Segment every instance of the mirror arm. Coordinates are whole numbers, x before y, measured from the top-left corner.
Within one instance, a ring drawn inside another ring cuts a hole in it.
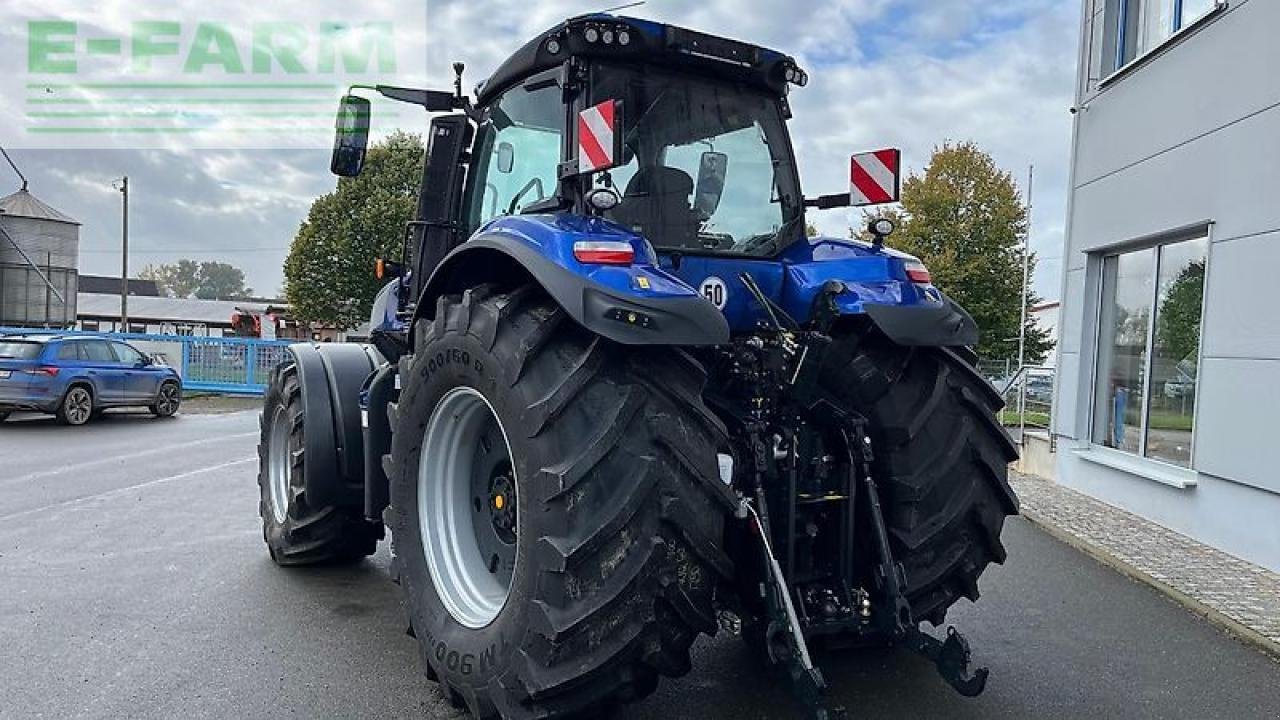
[[[469,103],[465,97],[460,97],[451,92],[383,85],[376,85],[371,88],[388,99],[421,106],[430,112],[444,112],[455,109],[464,109]],[[356,87],[368,87],[366,86],[352,86]]]
[[[814,198],[804,198],[804,207],[812,207],[820,209],[827,209],[852,206],[850,194],[846,192],[841,194],[824,195]]]

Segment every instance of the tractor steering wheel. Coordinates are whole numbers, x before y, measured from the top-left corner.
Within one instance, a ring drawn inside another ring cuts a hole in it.
[[[538,200],[545,199],[545,195],[543,183],[539,177],[532,177],[512,199],[507,210],[506,214],[510,215],[515,213],[515,208],[522,198],[531,190],[536,189],[538,193]]]

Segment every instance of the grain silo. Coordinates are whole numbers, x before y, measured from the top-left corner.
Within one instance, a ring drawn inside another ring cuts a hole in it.
[[[48,327],[65,328],[75,324],[78,272],[79,223],[33,196],[25,187],[0,200],[0,326]]]

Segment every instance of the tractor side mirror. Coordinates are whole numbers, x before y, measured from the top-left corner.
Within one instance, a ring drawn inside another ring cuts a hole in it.
[[[724,153],[712,151],[706,151],[701,154],[695,189],[694,208],[701,218],[710,218],[717,209],[722,197],[727,172],[728,156]]]
[[[514,160],[515,150],[511,143],[503,141],[499,143],[496,152],[497,167],[498,172],[505,174],[512,172],[514,165]]]
[[[346,95],[341,99],[335,125],[335,137],[331,159],[331,172],[342,177],[355,177],[361,172],[367,148],[371,113],[371,103],[367,99],[351,95]]]

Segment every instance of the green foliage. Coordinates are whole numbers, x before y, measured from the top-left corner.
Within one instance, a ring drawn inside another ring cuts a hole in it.
[[[199,262],[188,259],[180,259],[177,263],[153,265],[147,265],[139,274],[140,278],[154,280],[165,295],[177,298],[224,299],[236,299],[251,295],[253,291],[245,286],[245,276],[243,271],[229,264],[213,261]]]
[[[998,167],[990,156],[971,142],[938,146],[922,176],[913,174],[902,183],[902,210],[877,213],[895,220],[898,228],[887,244],[920,258],[928,266],[935,284],[970,313],[982,331],[977,353],[985,360],[1016,359],[1022,277],[1022,239],[1027,229],[1027,210],[1010,174]],[[1026,363],[1035,364],[1043,362],[1054,343],[1028,314],[1026,330]],[[1032,306],[1040,300],[1029,290],[1023,301]],[[1034,254],[1030,262],[1034,272]]]
[[[368,319],[373,299],[382,284],[373,274],[376,258],[399,258],[405,225],[413,216],[421,178],[424,149],[420,135],[398,132],[369,148],[363,172],[356,178],[340,178],[336,190],[315,199],[295,238],[285,263],[285,294],[298,320],[318,321],[349,329]]]
[[[1205,262],[1201,260],[1187,265],[1170,286],[1158,309],[1157,339],[1162,356],[1179,360],[1189,357],[1194,363],[1200,343],[1201,311],[1205,274]]]

